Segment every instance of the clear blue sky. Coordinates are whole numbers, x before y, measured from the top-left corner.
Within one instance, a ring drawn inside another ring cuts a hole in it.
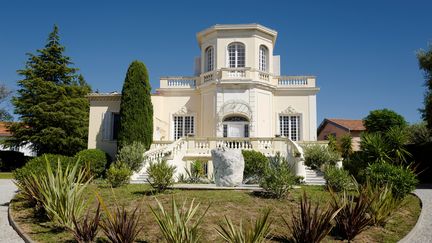
[[[432,40],[432,1],[250,1],[159,1],[155,4],[143,1],[23,1],[2,1],[0,8],[0,82],[5,82],[10,88],[15,89],[18,76],[15,71],[24,67],[27,52],[34,52],[44,46],[47,36],[55,23],[59,26],[62,43],[67,47],[66,51],[92,88],[101,92],[120,91],[128,65],[134,59],[142,60],[148,67],[153,88],[157,88],[160,75],[192,75],[194,57],[200,54],[196,39],[196,33],[214,24],[249,23],[259,23],[278,31],[275,54],[281,56],[281,72],[285,75],[316,75],[318,85],[321,89],[317,96],[318,112],[318,125],[325,117],[361,119],[372,109],[389,108],[401,114],[411,123],[421,120],[418,109],[422,107],[424,75],[419,71],[415,52],[421,48],[425,49]]]

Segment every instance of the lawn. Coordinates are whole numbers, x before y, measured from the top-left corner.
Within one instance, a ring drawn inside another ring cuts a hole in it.
[[[147,185],[129,185],[118,188],[112,190],[105,186],[92,184],[88,190],[89,198],[94,209],[96,204],[94,198],[95,192],[99,193],[104,199],[106,203],[113,205],[115,201],[131,209],[137,206],[141,208],[141,219],[144,229],[139,236],[140,241],[157,242],[162,241],[159,229],[150,213],[149,206],[156,207],[155,197],[167,206],[173,196],[180,204],[185,200],[189,201],[194,198],[196,202],[201,202],[201,213],[210,204],[210,208],[201,226],[202,234],[202,241],[213,242],[222,242],[215,229],[225,215],[232,219],[235,223],[244,222],[257,217],[264,209],[268,208],[272,209],[271,216],[273,223],[273,235],[282,235],[287,234],[288,230],[281,217],[289,218],[292,210],[297,210],[297,204],[303,189],[312,197],[313,201],[323,204],[330,199],[329,193],[319,186],[304,186],[300,189],[294,189],[289,198],[282,200],[263,198],[251,192],[231,190],[216,191],[212,190],[175,190],[154,196]],[[409,195],[404,201],[402,206],[392,217],[385,228],[377,227],[371,227],[357,237],[353,242],[396,242],[405,236],[415,224],[420,212],[420,202],[415,196]],[[35,217],[32,209],[25,206],[18,196],[12,206],[14,218],[29,236],[37,242],[60,242],[69,241],[73,239],[69,232],[56,229],[49,222]],[[330,242],[338,241],[329,236],[325,241]]]
[[[11,172],[0,172],[0,179],[13,179],[13,173]]]

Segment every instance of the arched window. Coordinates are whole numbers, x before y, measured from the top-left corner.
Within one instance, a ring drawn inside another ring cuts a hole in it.
[[[231,68],[238,68],[245,67],[245,48],[243,44],[241,43],[231,43],[228,47],[228,67]]]
[[[214,48],[211,46],[205,50],[205,72],[208,72],[213,70],[214,68]]]
[[[268,71],[268,48],[263,45],[261,45],[259,49],[259,70],[262,71]]]

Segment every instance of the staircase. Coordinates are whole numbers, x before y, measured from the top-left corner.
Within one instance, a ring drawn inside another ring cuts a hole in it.
[[[326,179],[325,181],[323,172],[316,170],[311,169],[310,167],[306,167],[305,169],[306,171],[305,184],[308,185],[325,185],[326,183]]]

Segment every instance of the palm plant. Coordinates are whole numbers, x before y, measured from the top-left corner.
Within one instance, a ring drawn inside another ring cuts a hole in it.
[[[380,133],[364,133],[363,135],[362,133],[361,143],[361,147],[362,151],[365,156],[369,161],[374,163],[377,162],[385,162],[390,160],[390,158],[388,154],[388,145],[385,140],[382,134]]]
[[[405,129],[398,127],[392,127],[385,133],[386,140],[389,146],[389,155],[393,160],[394,163],[399,164],[405,163],[410,156],[411,158],[411,155],[407,149],[405,148],[405,144],[407,144],[409,140],[409,138],[408,134]]]
[[[158,224],[163,236],[168,243],[176,243],[180,242],[185,243],[192,243],[199,242],[200,237],[198,228],[202,221],[210,206],[210,205],[206,208],[202,215],[194,220],[194,218],[201,203],[198,203],[195,207],[194,202],[194,198],[190,203],[189,207],[186,207],[186,200],[181,208],[178,207],[174,198],[174,196],[171,201],[171,213],[165,210],[162,204],[156,199],[157,205],[158,203],[159,212],[151,207],[149,208],[154,216],[157,223]]]
[[[307,197],[305,190],[302,197],[300,201],[300,211],[298,214],[292,213],[291,225],[284,217],[282,217],[285,223],[292,233],[292,241],[299,243],[316,243],[321,241],[325,236],[329,234],[333,226],[331,222],[337,215],[342,208],[342,205],[340,208],[332,207],[329,203],[324,210],[320,210],[318,202],[312,210],[312,201]]]
[[[225,218],[225,225],[222,224],[218,224],[219,228],[217,230],[218,234],[227,242],[232,243],[259,243],[263,242],[269,235],[271,230],[270,227],[272,223],[269,218],[271,210],[267,209],[254,223],[250,222],[244,229],[241,221],[238,229],[226,215]]]
[[[98,232],[98,228],[101,217],[100,210],[100,202],[97,207],[97,209],[93,218],[90,217],[89,210],[88,210],[86,214],[83,218],[79,219],[77,219],[74,215],[73,219],[73,223],[74,227],[69,229],[73,234],[76,241],[80,243],[84,243],[93,242]]]
[[[89,179],[87,178],[85,169],[80,169],[78,160],[72,168],[69,164],[63,169],[59,159],[56,172],[54,173],[48,160],[46,158],[46,173],[41,175],[37,175],[33,173],[31,175],[36,182],[40,192],[38,196],[37,200],[40,201],[49,218],[57,225],[63,227],[73,227],[73,217],[79,217],[82,213],[85,207],[86,203],[83,198],[83,192],[89,183]]]
[[[110,242],[117,243],[130,243],[134,242],[138,235],[142,230],[144,226],[143,225],[139,226],[140,216],[139,205],[130,213],[124,206],[119,206],[117,203],[112,211],[108,209],[102,198],[98,194],[97,196],[98,200],[102,207],[106,215],[107,216],[100,221],[100,226]]]

